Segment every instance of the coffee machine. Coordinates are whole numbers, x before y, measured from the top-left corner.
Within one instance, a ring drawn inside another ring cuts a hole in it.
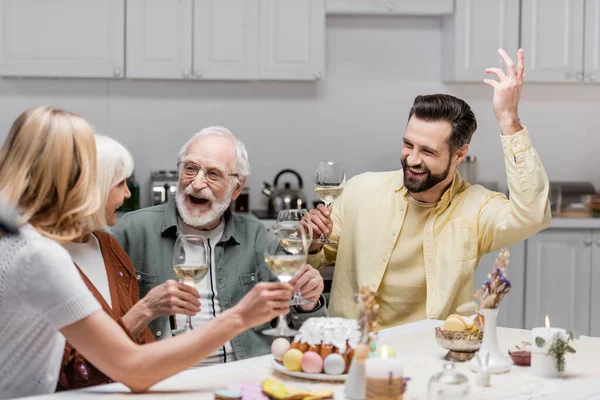
[[[151,205],[155,205],[162,204],[168,201],[170,197],[175,196],[177,191],[178,177],[178,172],[175,170],[159,170],[151,172]]]

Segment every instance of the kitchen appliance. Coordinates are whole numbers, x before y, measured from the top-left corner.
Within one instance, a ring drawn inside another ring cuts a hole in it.
[[[175,196],[177,191],[178,177],[178,172],[175,170],[159,170],[151,172],[151,205],[155,205],[162,204],[168,201],[170,197]]]
[[[285,209],[301,209],[307,207],[306,198],[302,191],[303,185],[303,181],[299,173],[291,169],[285,169],[276,174],[272,187],[269,183],[265,182],[262,191],[263,194],[269,197],[268,204],[268,214],[276,217],[279,211]],[[296,176],[297,182],[297,188],[292,188],[290,182],[285,182],[282,188],[279,184],[279,178],[285,174],[291,174]]]
[[[585,181],[550,181],[549,197],[552,215],[555,216],[584,216],[589,212],[585,209],[584,198],[585,195],[592,195],[596,193],[595,187],[591,182]]]
[[[247,213],[249,210],[249,188],[244,187],[239,195],[236,199],[231,202],[230,208],[232,212],[241,213]]]

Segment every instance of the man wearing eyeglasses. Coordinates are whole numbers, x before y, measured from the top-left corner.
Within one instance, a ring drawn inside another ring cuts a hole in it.
[[[166,290],[162,299],[165,304],[165,314],[151,322],[149,326],[157,339],[172,336],[168,310],[177,310],[177,325],[182,326],[186,314],[192,317],[192,325],[197,329],[224,310],[234,305],[260,281],[277,281],[264,261],[264,245],[266,238],[266,230],[261,222],[244,216],[231,214],[229,204],[239,196],[250,173],[250,168],[245,145],[224,127],[208,127],[196,134],[180,150],[178,164],[179,179],[176,197],[166,203],[125,214],[111,231],[123,246],[135,266],[142,302],[146,293],[154,287],[175,278],[172,267],[173,245],[178,234],[198,234],[207,238],[211,255],[210,272],[197,286],[201,307],[196,307],[197,301],[191,293],[179,291],[175,285]],[[322,291],[324,287],[321,274],[309,265],[305,265],[301,273],[291,282],[311,304],[291,309],[290,321],[296,329],[309,317],[327,315]],[[201,364],[206,365],[238,360],[268,354],[272,338],[261,333],[267,326],[259,326],[243,333],[225,345]]]

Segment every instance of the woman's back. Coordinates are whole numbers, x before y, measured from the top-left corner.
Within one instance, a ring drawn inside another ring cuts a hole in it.
[[[79,320],[100,309],[100,305],[87,288],[73,264],[67,252],[57,243],[42,236],[29,225],[25,225],[18,235],[5,235],[0,238],[0,337],[2,341],[0,348],[0,399],[53,392],[56,386],[64,348],[65,340],[58,330]]]

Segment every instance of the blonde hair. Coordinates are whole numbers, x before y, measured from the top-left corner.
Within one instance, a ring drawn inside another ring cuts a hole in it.
[[[54,240],[65,242],[80,236],[83,230],[83,222],[97,211],[100,204],[100,197],[96,182],[96,151],[92,129],[86,120],[70,112],[48,106],[27,109],[14,122],[0,152],[0,194],[9,202],[16,205],[19,211],[21,224],[29,223],[41,234]]]
[[[107,225],[105,210],[110,190],[124,180],[132,175],[134,167],[134,161],[130,152],[122,145],[115,140],[105,135],[97,134],[95,136],[97,163],[97,183],[101,199],[100,203],[100,207],[96,213],[89,218],[86,224],[89,230],[96,230],[105,229]]]

